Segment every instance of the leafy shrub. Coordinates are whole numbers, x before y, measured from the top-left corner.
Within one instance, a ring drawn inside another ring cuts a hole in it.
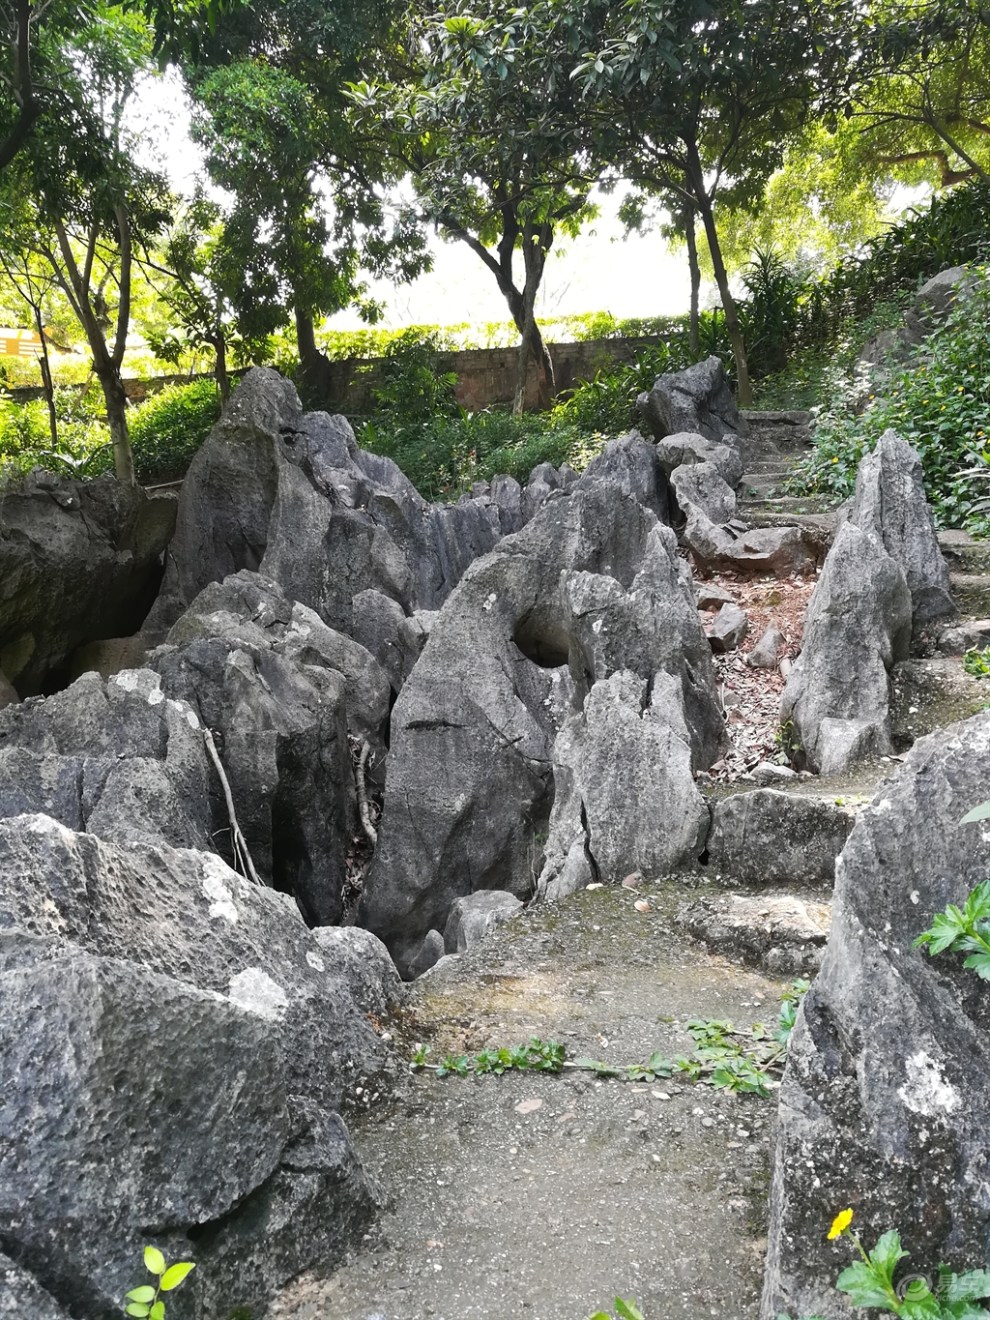
[[[659,374],[682,369],[690,363],[686,339],[682,342],[665,343],[643,349],[634,363],[598,371],[594,378],[575,387],[566,399],[556,405],[551,414],[551,424],[609,436],[622,434],[636,425],[635,401],[639,393],[650,388]]]
[[[882,393],[869,394],[861,411],[862,382],[849,381],[818,418],[814,450],[796,484],[800,490],[845,498],[852,492],[857,465],[886,429],[893,428],[921,455],[927,493],[939,526],[962,526],[979,535],[990,531],[990,521],[979,500],[983,489],[979,474],[990,468],[990,321],[990,280],[983,271],[980,284],[956,305],[942,330],[914,350],[909,360],[884,383]]]
[[[129,427],[137,478],[144,485],[170,481],[182,476],[220,414],[219,394],[213,381],[204,379],[181,385],[168,386],[139,405],[129,415]],[[107,467],[112,467],[112,457]]]

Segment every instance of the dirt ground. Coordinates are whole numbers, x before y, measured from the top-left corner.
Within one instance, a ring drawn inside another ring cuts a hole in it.
[[[510,1320],[582,1320],[618,1296],[636,1301],[647,1320],[755,1320],[758,1311],[773,1103],[675,1079],[642,1084],[600,1080],[586,1073],[518,1074],[464,1079],[422,1073],[410,1075],[393,1103],[352,1126],[365,1162],[379,1179],[389,1207],[360,1253],[328,1282],[302,1278],[281,1298],[273,1313],[277,1320]],[[414,1036],[432,1043],[433,1055],[520,1043],[534,1035],[564,1042],[569,1056],[588,1055],[613,1063],[643,1062],[657,1048],[673,1057],[692,1048],[682,1024],[694,1018],[774,1023],[782,983],[712,956],[677,932],[673,917],[679,904],[706,882],[702,876],[625,889],[588,890],[562,902],[530,909],[463,957],[446,960],[412,987],[401,1035],[406,1052]]]

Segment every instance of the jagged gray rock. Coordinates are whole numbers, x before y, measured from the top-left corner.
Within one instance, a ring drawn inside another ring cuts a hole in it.
[[[743,462],[738,442],[718,443],[692,432],[678,432],[657,441],[656,453],[662,467],[671,476],[679,466],[706,463],[714,467],[733,490],[739,483],[743,474]]]
[[[659,376],[652,388],[638,397],[637,407],[647,429],[657,441],[678,433],[699,434],[708,440],[719,444],[726,443],[734,447],[745,430],[721,361],[717,356],[711,357],[684,370]]]
[[[770,669],[776,667],[781,656],[786,650],[787,640],[783,633],[775,627],[771,626],[766,629],[757,643],[745,657],[745,662],[749,668],[763,668]]]
[[[946,619],[957,613],[951,595],[949,572],[939,546],[931,512],[925,497],[920,456],[890,428],[880,438],[873,452],[865,456],[859,467],[848,520],[862,530],[871,532],[880,539],[888,553],[903,570],[911,593],[913,622],[916,631],[939,620]]]
[[[259,571],[278,584],[288,597],[315,610],[331,626],[350,634],[353,622],[352,597],[373,589],[396,601],[407,615],[418,609],[436,609],[472,561],[493,548],[507,529],[516,530],[564,480],[554,469],[533,476],[524,494],[509,478],[494,482],[485,492],[452,505],[429,505],[392,461],[360,449],[345,417],[303,412],[293,387],[274,371],[254,368],[243,378],[219,422],[197,454],[184,481],[168,569],[148,626],[161,630],[170,627],[203,587],[242,569]]]
[[[528,526],[471,567],[434,622],[429,642],[394,706],[385,801],[378,845],[361,904],[362,921],[386,941],[404,975],[416,964],[426,932],[442,930],[453,901],[477,889],[503,889],[521,896],[529,890],[538,858],[532,839],[548,820],[551,796],[551,751],[571,686],[580,702],[596,681],[623,667],[649,678],[662,668],[681,697],[684,722],[699,758],[718,743],[722,725],[711,674],[711,662],[688,586],[680,579],[672,535],[647,509],[607,481],[552,498]]]
[[[768,788],[733,794],[716,802],[708,843],[709,865],[734,883],[760,885],[832,885],[835,862],[853,826],[854,816],[832,798],[788,792]]]
[[[725,524],[736,518],[737,512],[736,496],[714,463],[699,461],[675,469],[671,477],[671,481],[680,510],[687,516],[692,508],[699,511],[710,523]]]
[[[568,719],[555,743],[553,756],[556,793],[537,893],[548,899],[561,898],[594,881],[616,884],[634,870],[657,876],[702,854],[710,822],[708,807],[692,779],[690,740],[673,678],[661,673],[652,685],[626,669],[594,683],[581,712]]]
[[[736,604],[724,604],[718,612],[706,631],[712,651],[717,654],[723,654],[738,648],[747,635],[749,628],[749,619],[743,610]]]
[[[971,648],[984,648],[990,644],[990,619],[981,619],[977,620],[968,620],[941,633],[938,638],[938,648],[943,654],[957,656],[962,655]]]
[[[0,1319],[5,1320],[24,1320],[29,1317],[33,1320],[69,1320],[68,1315],[29,1273],[0,1252]]]
[[[522,910],[523,904],[517,897],[505,891],[480,890],[456,900],[450,910],[444,932],[444,948],[447,954],[460,954],[479,942],[497,925],[510,919]]]
[[[898,1228],[913,1271],[931,1277],[942,1261],[959,1271],[984,1262],[990,1215],[985,1189],[986,1134],[990,1118],[990,1021],[985,986],[955,953],[931,958],[913,942],[947,903],[958,903],[990,873],[990,835],[985,824],[959,825],[963,815],[987,797],[986,767],[990,761],[990,714],[982,714],[917,742],[904,764],[860,816],[837,864],[832,930],[821,972],[808,994],[790,1044],[780,1103],[762,1320],[773,1320],[781,1312],[840,1320],[849,1310],[831,1284],[848,1257],[827,1244],[824,1232],[838,1208],[854,1206],[860,1238],[871,1247],[881,1232]]]
[[[661,523],[671,523],[671,505],[670,488],[666,473],[658,458],[656,447],[644,440],[638,432],[634,431],[624,436],[610,440],[601,454],[591,461],[583,474],[574,485],[574,489],[585,489],[596,482],[607,481],[624,493],[632,496],[641,504],[652,511]]]
[[[393,692],[398,693],[419,657],[428,635],[423,619],[424,611],[407,617],[399,603],[375,589],[356,593],[352,602],[352,637],[368,650],[388,676]]]
[[[41,691],[51,676],[66,666],[73,651],[85,642],[137,631],[154,598],[161,576],[161,557],[172,533],[177,506],[173,498],[150,497],[140,488],[128,490],[110,476],[82,483],[40,471],[5,489],[0,504],[0,671],[24,697]]]
[[[781,723],[790,723],[800,750],[796,759],[802,766],[825,773],[842,771],[858,760],[890,752],[889,715],[889,671],[895,662],[907,658],[911,634],[911,598],[903,573],[876,536],[849,523],[841,526],[809,604],[801,652],[789,675],[781,703]]]

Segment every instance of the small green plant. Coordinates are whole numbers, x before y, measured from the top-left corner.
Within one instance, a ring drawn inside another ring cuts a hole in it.
[[[615,1309],[614,1320],[645,1320],[642,1313],[634,1303],[620,1298],[615,1298],[614,1305]],[[612,1313],[598,1311],[589,1320],[613,1320]]]
[[[170,1292],[179,1286],[195,1267],[194,1262],[181,1261],[168,1265],[162,1252],[153,1246],[145,1246],[144,1251],[144,1265],[155,1282],[138,1286],[127,1293],[124,1313],[130,1317],[139,1317],[143,1320],[165,1320],[165,1303],[159,1294]]]
[[[851,1231],[853,1209],[846,1209],[836,1216],[827,1235],[829,1241],[848,1236],[860,1257],[839,1275],[835,1286],[847,1295],[853,1307],[890,1313],[908,1320],[983,1320],[989,1313],[979,1302],[990,1297],[990,1272],[978,1269],[957,1274],[940,1265],[933,1283],[918,1275],[910,1276],[895,1284],[894,1277],[899,1263],[909,1257],[902,1247],[899,1234],[895,1229],[884,1233],[871,1251],[867,1251],[857,1235]],[[777,1320],[789,1320],[788,1316],[779,1316]],[[819,1316],[808,1320],[822,1320]]]
[[[935,916],[931,927],[921,933],[914,941],[914,947],[928,947],[930,957],[946,952],[967,953],[963,966],[975,971],[981,979],[990,980],[990,879],[977,885],[968,895],[962,907],[951,903]]]
[[[564,1045],[534,1037],[521,1046],[487,1048],[474,1055],[446,1055],[436,1063],[429,1062],[430,1046],[417,1044],[410,1065],[414,1071],[431,1070],[439,1077],[481,1075],[521,1071],[559,1074],[570,1070],[591,1072],[598,1077],[631,1082],[650,1082],[680,1076],[689,1081],[703,1083],[740,1094],[752,1094],[766,1099],[778,1084],[799,1004],[810,983],[798,979],[783,995],[777,1025],[772,1028],[758,1022],[745,1031],[735,1029],[732,1022],[700,1019],[688,1021],[684,1026],[696,1046],[691,1054],[671,1060],[658,1050],[642,1062],[615,1064],[583,1056],[569,1060]]]
[[[979,648],[973,647],[966,651],[963,657],[963,669],[970,676],[976,678],[983,678],[990,677],[990,647]]]

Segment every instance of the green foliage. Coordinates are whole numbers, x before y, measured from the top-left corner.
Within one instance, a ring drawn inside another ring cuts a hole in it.
[[[392,414],[404,426],[413,423],[429,423],[439,418],[459,416],[462,412],[455,400],[457,374],[442,369],[443,340],[436,332],[423,335],[414,329],[398,333],[386,346],[383,361],[376,374],[372,394],[378,413]]]
[[[589,1072],[601,1078],[633,1082],[648,1082],[680,1076],[689,1081],[702,1081],[716,1088],[767,1098],[778,1083],[798,1005],[809,987],[808,981],[798,980],[783,995],[777,1027],[772,1028],[758,1022],[746,1031],[737,1031],[729,1021],[692,1020],[684,1024],[696,1047],[690,1055],[671,1060],[658,1050],[643,1062],[615,1064],[583,1056],[570,1060],[563,1045],[534,1037],[519,1047],[489,1047],[474,1055],[445,1055],[437,1064],[429,1063],[430,1046],[421,1044],[416,1047],[410,1065],[413,1070],[431,1069],[438,1077],[501,1074],[512,1070],[558,1074],[569,1070]]]
[[[644,1320],[642,1313],[634,1303],[617,1297],[614,1302],[615,1311],[614,1320]],[[598,1311],[589,1320],[613,1320],[612,1314]]]
[[[927,947],[932,957],[945,952],[967,953],[963,966],[975,971],[981,979],[990,980],[990,879],[973,888],[961,908],[954,904],[947,905],[943,912],[936,914],[931,927],[921,933],[914,942],[914,947]]]
[[[53,450],[44,401],[38,400],[21,405],[0,394],[0,478],[23,475],[38,467],[75,477],[92,477],[114,469],[107,427],[95,414],[98,410],[91,392],[56,391],[56,404],[59,422],[59,448]],[[147,485],[179,479],[220,414],[219,396],[213,380],[198,380],[185,385],[170,385],[128,412],[137,480]]]
[[[859,462],[886,429],[893,428],[921,454],[926,492],[939,526],[961,526],[978,534],[985,533],[990,523],[981,507],[982,474],[990,470],[990,358],[987,326],[990,313],[990,280],[982,269],[979,284],[956,304],[941,332],[915,347],[903,367],[895,371],[879,392],[863,400],[860,382],[848,380],[844,390],[837,389],[831,405],[818,416],[813,453],[795,482],[797,490],[846,498],[852,491]]]
[[[940,1264],[931,1283],[919,1274],[894,1282],[900,1263],[909,1257],[896,1230],[885,1232],[868,1252],[857,1235],[850,1230],[852,1211],[847,1209],[836,1218],[828,1235],[829,1240],[848,1236],[859,1257],[839,1275],[835,1286],[846,1295],[854,1308],[890,1313],[905,1320],[985,1320],[989,1313],[979,1302],[990,1297],[990,1272],[980,1269],[957,1274]],[[777,1320],[791,1320],[782,1314]],[[808,1320],[822,1320],[819,1316]]]
[[[160,1294],[170,1292],[180,1286],[195,1266],[193,1262],[181,1261],[168,1265],[162,1252],[151,1245],[144,1247],[144,1265],[154,1282],[138,1286],[127,1293],[124,1312],[127,1316],[142,1320],[165,1320],[166,1308]]]
[[[973,647],[966,651],[963,657],[963,670],[972,677],[981,678],[990,677],[990,647],[979,648]]]

